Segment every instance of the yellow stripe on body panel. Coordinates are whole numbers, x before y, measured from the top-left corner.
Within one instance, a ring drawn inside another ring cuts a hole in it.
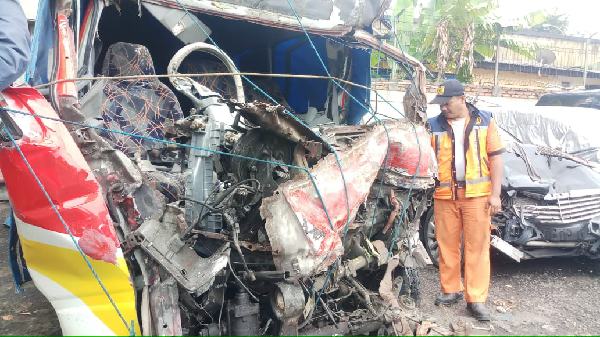
[[[63,335],[68,336],[91,335],[112,336],[116,334],[95,315],[85,303],[57,283],[30,267],[28,270],[37,288],[52,304],[59,320]]]
[[[32,225],[22,221],[17,217],[15,217],[19,237],[29,240],[39,242],[50,245],[75,250],[77,249],[71,238],[68,234],[51,231],[37,226]],[[123,254],[121,249],[117,249],[116,254],[117,259],[122,258]],[[77,241],[78,237],[74,237]]]
[[[78,251],[54,246],[34,241],[21,237],[21,243],[25,259],[28,266],[57,283],[85,303],[98,318],[117,335],[130,335],[129,329],[125,326],[87,265]],[[134,291],[129,278],[129,273],[124,258],[119,258],[116,265],[102,261],[95,260],[88,257],[98,276],[106,288],[122,314],[129,324],[133,319],[136,335],[140,334],[137,318]]]

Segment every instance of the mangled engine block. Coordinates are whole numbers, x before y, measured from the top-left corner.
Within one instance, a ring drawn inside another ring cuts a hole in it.
[[[173,78],[174,86],[191,99],[195,107],[187,117],[161,126],[167,141],[127,156],[90,129],[73,130],[79,146],[105,192],[108,205],[134,279],[143,333],[160,335],[357,334],[410,334],[413,327],[408,320],[418,298],[417,267],[429,262],[418,238],[418,222],[427,205],[435,164],[425,128],[403,121],[392,121],[377,125],[322,127],[318,132],[307,127],[282,107],[259,102],[248,103],[222,99],[219,95],[189,78]]]
[[[136,278],[141,316],[151,323],[141,325],[156,334],[257,334],[262,332],[287,334],[364,333],[380,330],[392,334],[409,332],[410,328],[405,317],[419,294],[415,268],[427,262],[417,236],[418,220],[427,205],[427,194],[433,183],[431,176],[433,162],[425,131],[406,122],[390,122],[385,125],[327,127],[320,130],[325,140],[286,115],[281,108],[258,103],[248,104],[232,103],[230,108],[254,126],[239,132],[240,126],[226,126],[214,120],[211,108],[203,115],[193,115],[175,125],[193,146],[186,151],[181,165],[159,166],[142,159],[132,161],[89,130],[79,130],[79,145],[107,193],[108,204]],[[224,103],[214,103],[216,109],[231,109]],[[366,325],[355,323],[366,320],[372,323]]]

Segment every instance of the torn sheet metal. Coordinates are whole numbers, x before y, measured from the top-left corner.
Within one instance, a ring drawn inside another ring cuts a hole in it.
[[[433,187],[434,183],[433,177],[437,171],[437,162],[431,146],[429,135],[424,126],[420,125],[414,125],[408,121],[400,121],[386,124],[389,136],[390,147],[386,163],[388,168],[382,172],[383,176],[383,181],[387,184],[407,188],[427,189]]]
[[[98,283],[44,194],[15,147],[9,144],[0,150],[0,164],[16,219],[17,227],[28,268],[37,288],[46,296],[54,307],[65,335],[80,334],[84,331],[92,331],[96,334],[129,335],[129,330],[122,322],[106,296],[99,292]],[[23,132],[22,138],[17,141],[23,153],[83,251],[88,257],[92,266],[128,322],[137,322],[136,304],[128,270],[98,183],[69,133],[62,123],[10,112],[11,117]],[[33,88],[9,88],[1,93],[9,108],[52,118],[59,118],[48,102]]]
[[[183,218],[183,211],[173,205],[168,205],[162,221],[149,220],[144,222],[140,227],[129,236],[128,240],[132,246],[140,245],[144,251],[169,272],[186,291],[195,294],[200,295],[207,291],[213,284],[216,274],[226,267],[229,260],[229,244],[225,243],[219,251],[209,258],[200,258],[180,237],[180,226],[176,223]]]
[[[183,10],[176,10],[155,5],[148,3],[144,3],[144,7],[167,29],[182,42],[186,45],[192,43],[205,41],[212,32],[210,28],[205,25],[193,15],[189,15]]]
[[[308,31],[316,33],[325,33],[331,35],[344,35],[356,27],[370,27],[373,21],[382,15],[385,9],[389,8],[390,0],[370,0],[366,1],[350,0],[292,0],[291,2],[296,12],[302,19],[302,24]],[[202,0],[144,0],[144,2],[157,4],[173,8],[180,8],[179,2],[192,11],[215,15],[230,19],[239,19],[260,24],[289,29],[302,30],[297,19],[287,1],[271,0],[257,2],[250,0],[220,0],[216,1]]]
[[[303,142],[318,141],[321,139],[311,129],[299,122],[293,117],[289,113],[285,112],[285,107],[279,105],[275,106],[270,104],[259,102],[252,102],[254,103],[238,104],[234,105],[239,109],[240,115],[250,122],[263,128],[272,131],[285,138],[295,142]]]
[[[387,131],[385,135],[385,143],[390,145],[386,164],[382,166],[379,179],[385,183],[397,187],[408,188],[425,189],[432,188],[434,184],[433,177],[437,171],[437,162],[430,141],[429,134],[423,125],[418,125],[408,120],[390,121],[385,121],[385,127]],[[320,128],[324,139],[337,149],[346,149],[352,146],[353,142],[367,133],[370,127],[364,125],[354,126],[342,125],[338,126],[329,126]]]
[[[383,126],[376,126],[349,150],[338,153],[345,178],[350,214],[348,219],[345,196],[344,185],[334,155],[330,154],[314,167],[310,171],[325,203],[327,215],[311,181],[305,174],[280,186],[273,197],[263,199],[261,215],[266,221],[266,228],[273,251],[273,258],[278,269],[297,273],[306,276],[325,270],[333,261],[343,253],[341,238],[347,220],[352,221],[360,205],[366,198],[383,162],[387,147],[385,132]]]

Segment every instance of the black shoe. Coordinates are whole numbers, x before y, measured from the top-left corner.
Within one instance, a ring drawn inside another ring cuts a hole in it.
[[[491,319],[490,312],[488,308],[486,307],[484,303],[479,302],[476,302],[472,303],[467,303],[467,308],[473,317],[479,321],[490,321]]]
[[[438,306],[441,305],[449,305],[456,304],[458,301],[463,299],[463,295],[460,291],[455,293],[442,293],[437,296],[435,300],[434,304]]]

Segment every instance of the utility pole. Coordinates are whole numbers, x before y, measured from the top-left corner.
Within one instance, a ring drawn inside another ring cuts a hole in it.
[[[397,22],[397,16],[393,14],[392,15],[392,19],[393,39],[393,43],[394,47],[398,47],[400,41],[398,41]],[[390,79],[392,80],[397,80],[398,65],[396,61],[392,59],[391,62],[391,74]]]
[[[588,62],[587,58],[588,51],[587,53],[588,47],[588,45],[590,41],[590,37],[589,39],[588,37],[584,43],[584,64],[583,79],[583,83],[584,91],[586,87],[587,75],[587,69],[588,67],[587,62]]]
[[[493,93],[492,91],[493,96],[500,96],[499,76],[499,54],[500,46],[501,30],[499,30],[497,36],[497,41],[495,53],[495,63],[494,80]]]
[[[597,34],[597,32],[589,36],[584,43],[584,63],[583,80],[583,84],[584,90],[585,90],[587,82],[588,62],[588,47],[590,43],[593,36]]]

